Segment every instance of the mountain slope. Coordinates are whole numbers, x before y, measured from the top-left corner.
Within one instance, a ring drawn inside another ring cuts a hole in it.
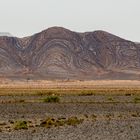
[[[98,31],[82,33],[78,33],[59,27],[53,27],[32,36],[23,38],[9,37],[0,37],[0,76],[21,78],[29,77],[36,79],[36,78],[43,79],[139,79],[140,77],[140,44],[129,41],[126,40],[111,34],[104,31]]]

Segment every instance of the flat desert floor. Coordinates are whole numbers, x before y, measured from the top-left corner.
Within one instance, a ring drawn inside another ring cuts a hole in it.
[[[140,138],[140,81],[109,81],[111,80],[103,81],[12,81],[6,80],[1,82],[0,89],[0,140],[139,140]]]
[[[71,88],[78,89],[86,89],[101,88],[105,88],[110,87],[108,88],[119,87],[134,87],[140,87],[140,81],[136,80],[96,80],[86,81],[64,80],[47,81],[43,80],[19,80],[21,81],[15,80],[8,80],[4,79],[6,80],[0,80],[0,86],[1,88],[8,87],[29,88],[37,88],[54,89],[54,88],[58,89],[62,88],[63,89],[68,89],[66,88],[73,89]]]

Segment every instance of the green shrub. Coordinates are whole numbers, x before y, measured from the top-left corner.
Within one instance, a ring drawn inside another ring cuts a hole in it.
[[[28,129],[27,122],[25,121],[16,121],[14,124],[14,128],[15,130],[24,129]]]
[[[82,92],[77,95],[81,96],[90,96],[94,95],[94,91],[86,90],[88,91],[80,91]]]
[[[134,100],[135,103],[140,103],[140,97],[135,97]]]
[[[111,97],[109,97],[108,99],[109,101],[113,101],[115,100]]]
[[[55,103],[60,101],[60,98],[57,96],[49,96],[45,98],[44,97],[43,102],[48,103]]]

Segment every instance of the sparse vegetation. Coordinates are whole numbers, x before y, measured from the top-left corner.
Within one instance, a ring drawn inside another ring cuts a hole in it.
[[[131,96],[131,94],[130,93],[126,93],[125,96]]]
[[[108,97],[108,100],[112,102],[114,101],[113,97]]]
[[[4,87],[0,88],[0,95],[6,96],[5,95],[13,96],[17,95],[21,96],[28,95],[38,95],[36,96],[45,95],[49,95],[47,96],[56,95],[75,95],[84,96],[101,95],[123,95],[128,96],[135,95],[139,96],[140,94],[140,88],[135,89],[133,88],[122,88],[118,87],[118,88],[109,87],[103,88],[99,88],[95,86],[94,89],[78,89],[74,88],[58,89],[60,88],[54,89],[47,89],[39,87],[34,88],[24,87],[26,88],[18,87]]]
[[[93,120],[96,120],[97,116],[94,114],[92,114],[91,117]]]
[[[68,118],[68,120],[66,122],[67,125],[71,125],[74,126],[83,122],[83,119],[79,119],[76,117],[72,117]]]
[[[57,96],[52,96],[54,95],[50,96],[49,96],[43,99],[43,102],[48,103],[56,103],[60,101],[60,98]]]
[[[49,96],[58,94],[57,91],[47,91],[43,90],[45,91],[41,90],[39,91],[37,91],[37,95],[48,95]]]
[[[56,122],[57,121],[53,118],[47,118],[47,119],[41,122],[40,126],[43,127],[49,128],[53,126],[55,126]]]
[[[123,116],[124,115],[120,114],[117,116],[121,119]]]
[[[75,126],[83,122],[83,119],[79,119],[76,117],[71,117],[67,119],[66,118],[62,118],[56,119],[52,118],[48,118],[45,120],[41,122],[40,126],[43,127],[49,128],[53,127],[57,127],[66,125],[70,125]]]
[[[24,103],[25,101],[24,99],[20,99],[20,100],[18,100],[17,102],[19,102],[19,103]],[[16,101],[15,102],[16,102]]]
[[[28,129],[27,122],[25,121],[16,121],[14,124],[14,128],[15,130],[24,129]]]
[[[134,100],[135,103],[140,103],[140,97],[135,97]]]
[[[81,91],[81,93],[79,93],[79,96],[90,96],[94,95],[94,91],[87,90],[83,91],[85,90]]]
[[[131,114],[133,118],[134,117],[139,117],[139,113],[137,112]]]
[[[133,129],[133,126],[131,125],[128,127],[131,129]]]
[[[111,120],[112,116],[113,118],[112,114],[106,114],[106,118],[110,120]]]
[[[26,129],[40,127],[50,128],[55,127],[59,127],[68,125],[72,126],[76,126],[82,123],[84,122],[82,121],[90,121],[88,122],[92,121],[93,122],[103,120],[107,120],[120,119],[125,118],[125,119],[130,115],[131,115],[131,117],[135,118],[140,116],[139,113],[140,112],[131,112],[131,114],[125,114],[122,116],[122,114],[118,114],[116,117],[114,114],[109,113],[100,115],[96,114],[93,114],[89,116],[88,115],[84,115],[84,117],[79,117],[79,118],[76,116],[69,117],[67,118],[63,117],[57,118],[49,117],[45,119],[37,120],[39,121],[34,120],[30,121],[29,120],[19,121],[14,121],[16,122],[9,120],[10,125],[6,122],[1,122],[1,126],[3,132],[3,129],[5,132],[5,129],[2,128],[6,128],[12,130],[13,127],[16,130]],[[39,125],[38,121],[39,122],[41,123]]]
[[[11,107],[12,103],[12,110],[16,105],[22,107],[24,111],[20,111],[20,108],[16,108],[17,112],[9,110],[14,114],[9,114],[8,122],[6,119],[5,123],[0,122],[0,129],[4,132],[13,131],[13,129],[17,130],[26,129],[31,129],[29,130],[35,129],[35,130],[39,127],[43,127],[48,128],[66,126],[76,126],[80,124],[84,121],[83,125],[87,123],[97,123],[103,121],[111,122],[114,120],[119,120],[134,119],[139,119],[140,115],[137,106],[139,105],[134,106],[134,103],[140,103],[140,88],[135,89],[133,88],[121,88],[123,87],[118,88],[102,87],[104,88],[95,87],[89,89],[79,88],[73,86],[72,88],[53,88],[51,89],[38,87],[36,88],[0,88],[0,95],[9,95],[5,97],[1,97],[0,103],[5,104]],[[46,106],[51,109],[46,111],[47,115],[55,113],[54,114],[55,117],[49,117],[45,119],[41,117],[39,119],[38,117],[34,118],[30,121],[26,118],[28,114],[22,114],[23,112],[26,113],[26,109],[29,110],[27,113],[34,113],[34,111],[38,113],[44,113],[44,109]],[[27,121],[20,121],[10,120],[12,115],[18,115]],[[63,118],[57,115],[62,113],[71,106],[71,109],[67,111]],[[119,110],[122,106],[126,105],[126,109],[127,111],[123,112]],[[58,113],[56,109],[53,112],[54,107],[61,110]],[[130,112],[127,106],[128,102],[130,105]],[[48,103],[62,103],[60,104],[46,104]],[[69,114],[75,115],[72,117],[68,117]],[[108,111],[104,111],[107,107],[109,107]],[[78,106],[80,108],[77,108],[77,104]],[[113,107],[116,105],[118,107]],[[34,107],[30,110],[30,109],[31,107]],[[62,107],[62,110],[59,108]],[[135,108],[133,111],[133,107]],[[6,112],[2,114],[6,114]]]

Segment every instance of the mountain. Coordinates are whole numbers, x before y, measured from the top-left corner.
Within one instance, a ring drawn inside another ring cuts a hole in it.
[[[74,32],[64,28],[60,27],[53,27],[48,29],[29,37],[21,38],[4,36],[0,37],[0,77],[15,78],[21,78],[42,79],[75,79],[84,80],[99,79],[140,79],[140,44],[130,41],[126,40],[104,31],[99,31],[80,33]]]

